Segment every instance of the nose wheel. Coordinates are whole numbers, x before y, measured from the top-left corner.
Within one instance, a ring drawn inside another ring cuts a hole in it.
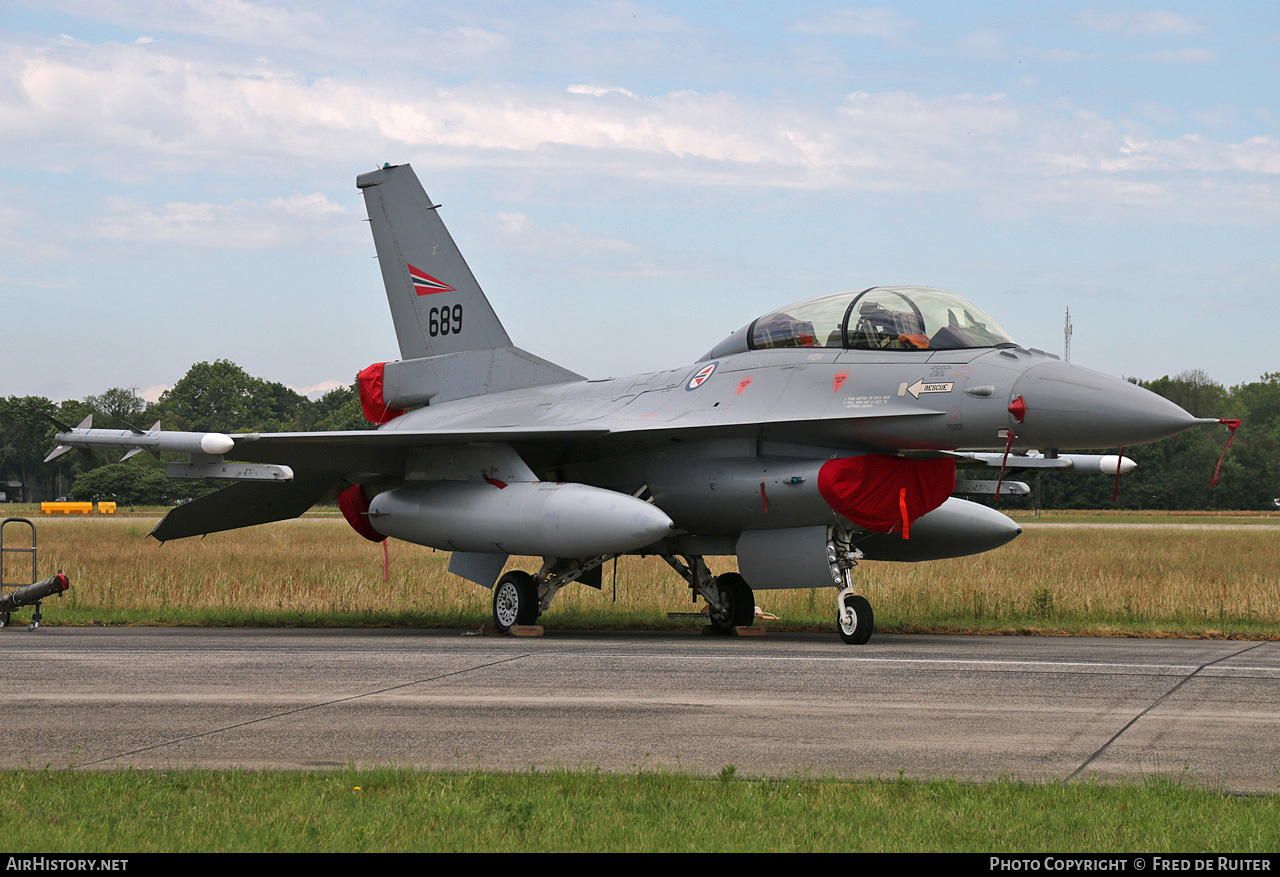
[[[843,642],[850,644],[864,644],[869,640],[874,628],[874,616],[870,603],[864,597],[841,590],[838,599],[838,616],[837,621],[839,633]]]

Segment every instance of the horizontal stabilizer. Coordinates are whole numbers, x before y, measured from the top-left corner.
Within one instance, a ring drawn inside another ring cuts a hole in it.
[[[516,347],[507,347],[462,352],[386,363],[384,373],[384,393],[387,404],[400,409],[485,394],[552,384],[582,381],[584,377]]]
[[[171,510],[150,534],[161,542],[299,517],[343,480],[338,472],[313,472],[295,474],[294,480],[281,482],[239,482]]]

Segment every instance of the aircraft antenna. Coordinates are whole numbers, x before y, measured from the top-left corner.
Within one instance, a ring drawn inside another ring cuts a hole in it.
[[[1071,362],[1071,337],[1073,333],[1073,329],[1068,305],[1066,311],[1064,329],[1064,361]]]

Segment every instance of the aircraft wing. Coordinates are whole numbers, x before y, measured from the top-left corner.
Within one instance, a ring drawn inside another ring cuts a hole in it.
[[[512,445],[562,444],[615,439],[654,443],[663,442],[674,436],[693,439],[706,437],[756,435],[766,430],[780,435],[796,429],[810,436],[828,437],[847,447],[858,443],[848,438],[838,441],[843,425],[852,420],[929,416],[940,416],[944,413],[916,408],[844,413],[839,417],[802,420],[748,418],[737,420],[690,418],[618,421],[597,425],[522,427],[485,427],[450,429],[354,431],[231,435],[236,447],[225,454],[229,459],[341,470],[373,465],[376,460],[403,453],[407,449],[499,441]],[[892,448],[869,448],[888,452]],[[64,435],[58,441],[68,443]]]
[[[341,473],[329,471],[308,471],[295,476],[292,480],[282,483],[246,481],[236,483],[170,510],[150,534],[160,542],[299,517],[344,480]]]
[[[535,429],[515,427],[416,430],[371,430],[231,435],[236,446],[225,454],[229,458],[252,462],[281,463],[300,468],[323,468],[340,471],[366,466],[391,456],[397,457],[408,449],[423,447],[459,445],[481,442],[534,443],[576,441],[600,437],[610,433],[607,428],[549,427]]]
[[[574,426],[449,428],[424,430],[402,429],[250,434],[190,433],[159,430],[142,431],[94,429],[85,424],[56,434],[59,450],[103,448],[124,449],[128,457],[141,450],[187,452],[188,463],[166,463],[166,475],[181,478],[220,478],[237,483],[171,510],[151,534],[160,542],[297,517],[356,476],[374,474],[403,474],[405,454],[412,449],[490,443],[528,446],[583,443],[614,438],[648,443],[665,441],[674,436],[699,437],[716,434],[757,434],[763,427],[784,435],[789,428],[813,430],[815,422],[745,420],[741,422],[645,422],[607,426]],[[855,414],[854,419],[938,414],[918,409]],[[228,459],[251,465],[230,465]],[[833,425],[849,418],[830,421]]]

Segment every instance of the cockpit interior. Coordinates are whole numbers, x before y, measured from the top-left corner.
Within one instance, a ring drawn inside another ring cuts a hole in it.
[[[710,355],[774,348],[829,348],[884,351],[920,351],[1017,346],[1011,337],[982,310],[957,294],[928,287],[874,287],[866,290],[839,292],[795,303],[760,317],[722,342]]]

